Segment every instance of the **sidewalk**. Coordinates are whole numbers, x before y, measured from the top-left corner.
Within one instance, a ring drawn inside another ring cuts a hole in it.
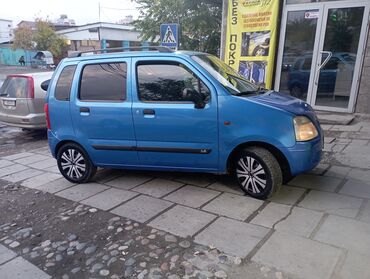
[[[127,257],[113,265],[107,265],[112,257],[107,247],[116,244],[108,241],[98,242],[90,237],[98,248],[93,260],[74,248],[64,250],[57,247],[31,256],[32,250],[21,255],[25,258],[54,277],[61,264],[73,262],[79,273],[73,274],[72,270],[62,269],[66,278],[80,278],[86,276],[109,278],[112,274],[119,276],[129,270],[129,278],[158,278],[242,278],[363,279],[370,279],[370,267],[368,263],[370,250],[370,120],[364,119],[347,126],[333,125],[322,125],[325,132],[325,153],[321,164],[309,174],[300,175],[283,187],[281,192],[270,200],[264,202],[246,197],[228,178],[210,175],[102,170],[98,173],[94,183],[79,185],[70,184],[61,177],[47,147],[0,158],[0,180],[15,185],[19,184],[30,189],[35,193],[42,191],[51,194],[55,204],[70,203],[83,206],[88,215],[91,209],[106,214],[100,219],[101,233],[109,238],[114,235],[120,239],[120,234],[115,233],[121,226],[108,221],[114,216],[131,224],[122,226],[121,230],[132,229],[131,221],[144,229],[140,230],[141,238],[133,238]],[[151,258],[149,250],[141,253],[135,247],[149,247],[156,238],[164,240],[155,244],[156,249],[167,249],[166,240],[159,233],[167,234],[169,239],[176,239],[167,257],[163,250],[156,261]],[[75,227],[62,226],[65,235],[81,230],[80,223],[73,223]],[[0,237],[14,234],[23,226],[20,218],[20,227],[0,231]],[[12,249],[18,253],[27,247],[27,241],[20,239],[18,248]],[[59,214],[68,218],[70,211],[59,208]],[[49,239],[40,239],[37,248]],[[46,227],[41,235],[50,233]],[[58,255],[63,258],[61,262],[55,259]],[[7,244],[1,239],[2,243],[10,248],[11,242]],[[126,265],[129,258],[136,259]],[[170,262],[175,255],[176,262]],[[70,256],[67,251],[75,251]],[[94,262],[100,265],[93,268]],[[82,231],[79,237],[85,237]]]

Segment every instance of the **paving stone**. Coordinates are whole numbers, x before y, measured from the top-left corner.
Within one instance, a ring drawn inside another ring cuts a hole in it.
[[[15,164],[13,162],[6,160],[4,160],[0,159],[0,168],[6,167]]]
[[[127,190],[131,189],[146,182],[147,182],[152,179],[152,177],[136,174],[127,174],[107,182],[104,184],[115,187],[120,189]]]
[[[54,180],[46,183],[37,187],[37,189],[45,192],[54,193],[61,191],[76,185],[70,182],[64,178],[59,178],[61,179]]]
[[[55,166],[57,166],[57,163],[56,159],[52,158],[48,158],[48,159],[33,163],[31,164],[32,168],[34,168],[38,169],[43,170],[50,167]]]
[[[325,173],[325,176],[328,176],[342,178],[346,177],[346,176],[349,172],[352,169],[348,167],[338,166],[331,166],[329,170]]]
[[[343,279],[351,278],[360,279],[368,279],[370,278],[370,274],[369,255],[365,255],[352,251],[348,251],[348,252],[345,259],[343,264],[340,269],[339,274],[336,278]]]
[[[189,185],[178,190],[165,197],[166,200],[172,201],[172,202],[197,208],[215,197],[221,193],[213,190],[212,190]]]
[[[195,237],[195,242],[208,246],[213,245],[221,251],[243,258],[248,255],[257,244],[266,236],[269,231],[270,230],[256,225],[241,222],[222,217],[219,218],[213,223]]]
[[[81,184],[77,185],[56,193],[56,195],[73,201],[80,201],[87,198],[92,196],[107,189],[109,189],[109,187],[100,184],[94,183],[89,183],[85,184]]]
[[[217,216],[202,211],[178,205],[173,208],[159,216],[150,222],[149,225],[157,229],[163,230],[182,237],[192,236],[201,229],[212,221]]]
[[[40,175],[39,175],[28,179],[22,182],[21,185],[30,188],[37,188],[40,186],[50,182],[58,179],[62,177],[60,174],[49,173],[45,173]]]
[[[323,217],[323,213],[298,207],[294,207],[290,215],[284,220],[278,223],[275,227],[276,230],[283,231],[300,236],[306,237],[308,238],[318,224],[322,217]]]
[[[240,188],[240,187],[234,184],[230,183],[217,182],[208,186],[207,189],[212,189],[221,192],[227,192],[232,194],[241,195],[245,195],[245,194]]]
[[[170,202],[154,198],[141,195],[133,199],[118,207],[111,211],[113,213],[140,222],[145,222],[158,214],[166,209],[173,204]]]
[[[332,129],[333,125],[327,124],[321,124],[321,128],[326,131],[328,131],[331,127]]]
[[[176,180],[183,183],[197,186],[201,187],[205,187],[211,184],[214,181],[208,175],[196,174],[185,174],[177,178],[176,179]]]
[[[14,160],[22,158],[29,157],[34,155],[36,154],[28,152],[24,152],[22,153],[18,153],[16,154],[3,157],[1,157],[1,159],[10,160]]]
[[[0,177],[3,177],[11,174],[16,173],[23,170],[27,169],[28,167],[18,164],[14,164],[0,169]]]
[[[351,169],[347,176],[347,178],[350,178],[358,180],[366,181],[366,182],[370,181],[370,170],[365,170],[359,169],[353,168],[355,169]]]
[[[305,188],[314,189],[322,191],[326,191],[333,192],[341,182],[342,180],[337,178],[331,177],[312,175],[299,175],[287,184],[290,185],[297,186]]]
[[[324,140],[325,143],[331,143],[336,139],[333,137],[325,137]]]
[[[288,216],[289,212],[290,212],[291,206],[288,205],[271,202],[257,215],[252,219],[250,223],[270,228],[272,228],[275,223],[276,223],[283,218],[287,216]]]
[[[349,147],[352,146],[364,146],[368,144],[369,142],[369,140],[361,139],[353,139],[349,146]]]
[[[273,202],[284,204],[291,205],[295,204],[305,191],[306,190],[297,187],[283,186],[282,186],[279,192],[275,193],[269,200]]]
[[[112,189],[112,188],[97,194],[89,198],[82,201],[81,202],[81,203],[94,207],[104,210],[109,210],[114,207],[138,195],[139,194],[129,191],[117,189]]]
[[[299,206],[309,209],[320,211],[325,213],[338,215],[348,217],[354,218],[357,214],[363,201],[360,199],[338,194],[316,191],[311,191],[304,199],[303,201],[299,203]]]
[[[1,266],[0,265],[0,269],[1,279],[22,279],[26,278],[39,279],[47,279],[52,277],[50,276],[32,264],[20,257],[18,257],[14,259]]]
[[[340,249],[308,239],[283,232],[276,231],[258,251],[252,258],[252,261],[281,270],[292,275],[292,278],[311,279],[330,279],[336,264],[342,255],[342,251]]]
[[[236,195],[228,193],[224,193],[218,197],[208,204],[202,208],[203,210],[218,214],[224,216],[244,221],[263,204],[263,201],[251,198],[244,196]]]
[[[39,175],[43,173],[44,172],[32,169],[27,169],[25,170],[8,175],[9,176],[2,177],[3,180],[6,180],[13,183],[17,182]]]
[[[370,256],[370,224],[359,221],[352,219],[339,216],[330,215],[325,221],[320,228],[314,237],[315,240],[333,245],[340,247]]]
[[[370,146],[358,146],[350,145],[341,153],[336,153],[334,157],[335,160],[349,166],[356,168],[361,168],[370,169]]]
[[[370,223],[370,201],[367,201],[367,202],[361,213],[360,218],[361,221],[365,222]]]
[[[159,178],[152,180],[133,189],[134,191],[149,195],[155,197],[159,198],[183,186],[183,184],[178,182],[168,180]]]
[[[34,155],[22,158],[13,161],[16,163],[17,163],[25,165],[30,165],[34,163],[42,161],[50,158],[51,157],[39,154],[32,154]]]
[[[60,174],[60,173],[59,169],[57,165],[47,168],[44,169],[45,171],[55,173]]]
[[[310,170],[307,174],[320,175],[321,175],[329,168],[329,164],[328,164],[321,163],[317,165],[314,169]]]
[[[4,264],[3,263],[10,260],[11,259],[16,257],[18,255],[11,250],[2,245],[0,245],[0,264]]]
[[[340,191],[341,194],[345,194],[361,198],[370,198],[370,184],[369,182],[367,183],[363,181],[351,179],[349,179],[344,185],[342,189]]]

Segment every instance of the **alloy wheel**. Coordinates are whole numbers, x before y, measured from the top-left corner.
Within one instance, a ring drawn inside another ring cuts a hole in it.
[[[257,194],[263,192],[266,187],[267,183],[266,173],[262,165],[254,158],[249,156],[244,157],[240,158],[237,164],[236,173],[238,179],[240,183],[245,190],[251,193]]]
[[[66,175],[72,179],[79,179],[85,175],[86,171],[86,165],[84,156],[80,152],[75,149],[67,149],[62,153],[61,157],[61,161],[60,162],[62,170],[65,174]]]

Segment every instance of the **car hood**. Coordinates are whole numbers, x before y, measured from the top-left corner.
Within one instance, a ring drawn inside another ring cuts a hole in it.
[[[303,101],[294,97],[279,92],[273,91],[269,91],[269,92],[251,97],[251,99],[255,102],[266,104],[277,108],[282,109],[296,115],[304,115],[310,117],[311,121],[318,122],[316,115],[314,111],[310,105]]]

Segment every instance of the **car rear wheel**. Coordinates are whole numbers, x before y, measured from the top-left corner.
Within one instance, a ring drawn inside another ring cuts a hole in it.
[[[69,181],[73,183],[85,183],[89,181],[96,173],[97,169],[93,164],[90,159],[88,155],[79,145],[72,143],[67,143],[60,148],[57,154],[57,163],[59,170],[64,177]]]
[[[241,189],[250,196],[259,199],[266,199],[272,196],[274,193],[278,191],[282,184],[282,172],[278,162],[274,156],[266,149],[259,147],[249,147],[249,148],[242,150],[236,158],[234,165],[234,174]]]

